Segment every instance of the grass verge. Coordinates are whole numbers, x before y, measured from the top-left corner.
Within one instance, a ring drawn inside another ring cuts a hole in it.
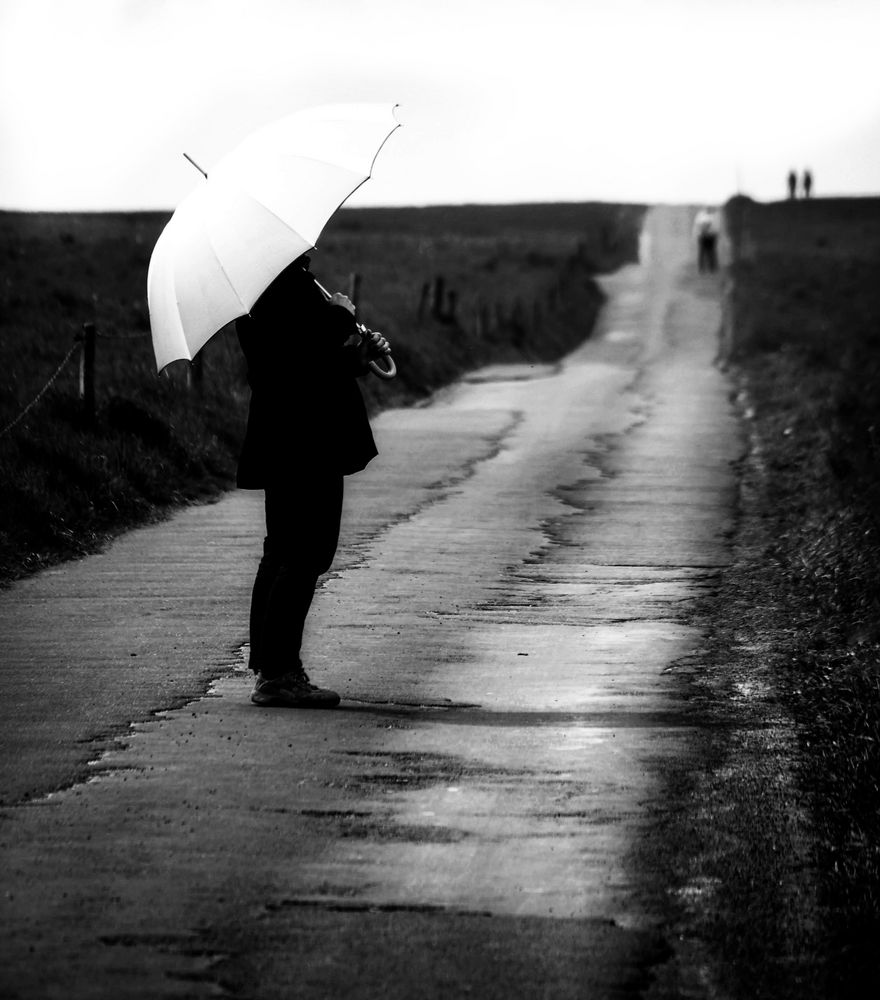
[[[727,581],[730,648],[745,633],[767,662],[776,687],[797,724],[799,781],[811,802],[816,853],[809,861],[816,886],[820,927],[814,932],[824,958],[807,995],[829,998],[860,996],[867,984],[880,985],[876,943],[880,929],[880,573],[880,289],[875,278],[880,257],[880,200],[823,200],[761,205],[737,198],[727,206],[728,224],[736,239],[734,336],[727,349],[753,439],[751,487],[761,524],[739,551],[739,561]]]

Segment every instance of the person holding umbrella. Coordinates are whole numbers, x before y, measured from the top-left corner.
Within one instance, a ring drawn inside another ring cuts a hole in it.
[[[309,272],[309,258],[303,255],[281,273],[247,314],[236,321],[236,331],[247,362],[251,397],[247,427],[237,475],[239,488],[265,490],[266,533],[262,557],[253,587],[250,615],[250,666],[257,676],[251,700],[261,706],[332,708],[339,703],[338,693],[313,686],[299,659],[303,630],[319,577],[330,568],[338,542],[345,476],[361,471],[378,454],[356,378],[369,373],[369,361],[388,356],[390,348],[384,336],[361,328],[355,321],[353,304],[341,292],[328,297]]]
[[[334,707],[340,696],[311,684],[300,659],[302,632],[318,579],[331,565],[338,541],[344,477],[363,469],[377,452],[356,378],[370,370],[382,379],[392,379],[397,371],[386,339],[355,321],[353,303],[341,293],[330,294],[310,275],[308,258],[330,216],[369,178],[378,153],[399,124],[395,105],[360,103],[305,108],[252,133],[207,172],[185,153],[204,178],[199,187],[180,203],[153,248],[147,276],[147,294],[157,372],[178,360],[192,360],[213,336],[233,320],[246,359],[252,395],[237,480],[242,488],[265,490],[266,532],[262,559],[254,582],[250,612],[251,666],[257,675],[252,701],[263,706]]]

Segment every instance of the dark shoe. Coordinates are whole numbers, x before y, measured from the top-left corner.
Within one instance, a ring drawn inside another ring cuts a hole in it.
[[[340,703],[340,697],[336,692],[318,687],[312,684],[304,670],[298,669],[277,678],[264,678],[261,673],[257,674],[255,687],[250,699],[253,703],[265,707],[317,708],[334,708]]]

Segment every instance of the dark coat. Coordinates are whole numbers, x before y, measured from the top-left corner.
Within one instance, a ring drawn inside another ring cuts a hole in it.
[[[248,381],[252,392],[245,439],[238,466],[237,485],[247,489],[264,489],[269,486],[308,481],[312,472],[336,472],[346,475],[362,470],[377,453],[357,377],[365,373],[355,348],[344,343],[356,333],[355,319],[344,307],[330,304],[307,269],[308,262],[301,259],[290,266],[272,283],[247,315],[236,321],[236,329],[248,366]]]

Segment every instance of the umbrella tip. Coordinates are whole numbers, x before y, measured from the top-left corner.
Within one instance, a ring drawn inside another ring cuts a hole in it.
[[[183,155],[207,180],[207,173],[188,153],[184,152]]]

